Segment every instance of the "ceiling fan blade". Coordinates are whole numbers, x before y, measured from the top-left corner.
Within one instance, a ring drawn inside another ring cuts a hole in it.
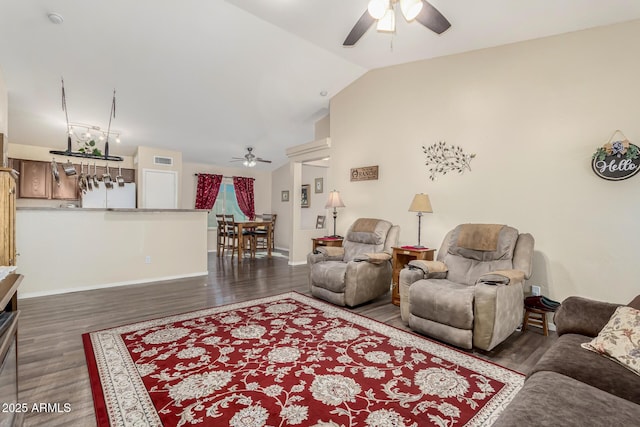
[[[263,159],[261,158],[257,158],[256,161],[261,162],[268,163],[272,163],[272,161]]]
[[[451,24],[437,9],[425,0],[422,0],[423,4],[422,9],[415,19],[423,25],[438,34],[440,34],[450,28]]]
[[[348,35],[343,44],[343,46],[353,46],[364,34],[371,26],[376,20],[371,16],[366,9],[364,13],[356,23]]]

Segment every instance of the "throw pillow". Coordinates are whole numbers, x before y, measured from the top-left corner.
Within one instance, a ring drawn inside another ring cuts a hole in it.
[[[640,375],[640,311],[631,307],[626,306],[622,306],[617,308],[606,325],[592,341],[582,344],[583,348],[600,354],[611,359],[637,374]]]

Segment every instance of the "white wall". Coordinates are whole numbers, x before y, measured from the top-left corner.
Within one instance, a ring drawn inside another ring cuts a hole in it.
[[[343,233],[352,221],[363,216],[386,218],[401,226],[400,244],[416,243],[417,219],[408,209],[414,193],[428,192],[435,213],[423,216],[423,244],[438,248],[445,233],[459,223],[504,223],[533,234],[536,240],[534,272],[529,284],[541,285],[543,293],[557,300],[574,295],[625,303],[638,294],[636,237],[640,228],[640,177],[614,183],[597,177],[589,165],[596,148],[604,144],[615,129],[621,129],[632,142],[640,146],[640,97],[638,41],[640,37],[640,20],[627,23],[370,71],[331,100],[331,179],[347,204],[338,217],[338,233]],[[466,152],[478,154],[465,175],[447,175],[430,182],[421,147],[442,140],[462,147]],[[349,182],[349,168],[380,165],[379,181]]]
[[[193,276],[207,276],[206,225],[206,212],[175,212],[115,211],[72,209],[42,210],[18,209],[16,217],[17,259],[18,271],[25,276],[19,291],[20,297],[38,296],[97,288]],[[151,263],[145,262],[148,255]]]

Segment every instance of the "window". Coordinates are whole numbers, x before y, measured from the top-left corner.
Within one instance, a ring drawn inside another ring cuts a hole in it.
[[[247,219],[240,209],[236,197],[233,183],[224,179],[220,186],[219,192],[213,207],[208,216],[208,228],[217,228],[216,214],[233,214],[235,219],[243,221]]]

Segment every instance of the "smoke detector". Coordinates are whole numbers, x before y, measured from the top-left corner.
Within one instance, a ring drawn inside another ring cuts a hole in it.
[[[60,14],[53,12],[47,15],[49,20],[53,23],[58,25],[63,23],[64,19]]]

